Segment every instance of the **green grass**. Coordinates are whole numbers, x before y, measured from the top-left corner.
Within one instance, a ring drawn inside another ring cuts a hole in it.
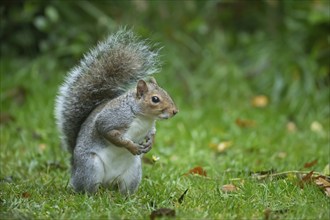
[[[256,108],[251,105],[250,100],[261,93],[255,91],[238,66],[230,62],[220,68],[215,67],[209,71],[210,80],[203,79],[203,67],[212,65],[209,60],[202,61],[194,74],[188,74],[188,70],[173,61],[172,65],[166,65],[161,75],[157,76],[159,83],[168,90],[180,109],[180,113],[171,120],[159,122],[155,146],[145,157],[151,158],[152,154],[161,158],[153,165],[145,163],[143,167],[143,179],[138,191],[127,199],[115,192],[103,189],[93,196],[77,194],[68,186],[69,175],[69,155],[61,149],[53,115],[54,99],[66,69],[59,68],[60,64],[46,56],[31,60],[1,60],[1,144],[0,219],[148,219],[152,211],[159,208],[170,208],[175,210],[177,219],[264,219],[270,209],[269,219],[329,219],[329,199],[315,184],[307,184],[303,189],[299,187],[298,180],[293,174],[286,178],[258,180],[252,178],[250,172],[274,169],[279,172],[294,170],[322,172],[329,161],[329,115],[324,113],[328,111],[329,103],[324,99],[316,105],[296,95],[295,106],[307,106],[304,110],[295,112],[288,106],[272,102],[264,108]],[[231,141],[232,145],[223,153],[216,152],[210,146],[224,141]],[[185,175],[192,167],[201,166],[207,171],[207,177],[195,175]],[[223,185],[232,183],[240,189],[232,193],[226,193],[221,190]],[[254,121],[254,125],[243,128],[234,123],[238,119]],[[286,126],[293,116],[297,129],[294,133],[288,132]],[[316,121],[322,125],[322,130],[317,132],[311,130],[311,124]],[[319,161],[312,168],[303,168],[304,164],[315,159]],[[328,91],[315,91],[315,96],[329,97]],[[179,71],[183,79],[176,80],[173,73]],[[181,204],[177,201],[187,188],[187,192]],[[24,92],[17,92],[18,88],[24,88]]]

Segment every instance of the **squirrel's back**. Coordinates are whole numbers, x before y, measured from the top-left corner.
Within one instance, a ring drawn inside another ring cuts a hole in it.
[[[76,145],[76,140],[81,126],[90,113],[100,104],[104,102],[115,98],[126,92],[128,88],[134,83],[158,71],[159,66],[158,51],[152,51],[148,43],[139,39],[129,30],[121,29],[116,33],[108,37],[105,41],[101,42],[84,57],[77,66],[70,71],[65,80],[64,84],[60,87],[55,106],[55,114],[57,125],[62,137],[62,143],[71,153]]]

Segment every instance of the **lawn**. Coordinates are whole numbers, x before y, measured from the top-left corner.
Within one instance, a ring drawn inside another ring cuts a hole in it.
[[[157,133],[154,148],[144,156],[142,181],[137,192],[125,198],[117,192],[101,188],[95,195],[76,194],[69,185],[70,171],[70,154],[61,148],[54,117],[54,102],[58,88],[67,72],[96,41],[102,39],[106,33],[92,32],[94,23],[87,15],[95,13],[104,19],[101,8],[84,1],[80,6],[85,12],[70,15],[69,10],[77,6],[74,2],[67,5],[56,2],[45,8],[45,19],[51,21],[39,37],[44,37],[40,51],[35,53],[29,49],[23,50],[24,54],[15,56],[15,51],[9,49],[15,39],[8,38],[7,44],[3,44],[0,62],[1,71],[0,164],[0,219],[152,219],[164,215],[166,219],[286,219],[329,219],[330,207],[329,183],[330,125],[330,113],[329,68],[328,64],[329,44],[322,25],[328,13],[323,18],[316,9],[316,23],[309,23],[297,14],[288,12],[282,32],[273,32],[258,23],[255,32],[243,28],[249,24],[238,23],[242,30],[231,30],[236,24],[223,14],[219,18],[215,8],[209,7],[212,2],[204,5],[199,2],[187,1],[181,10],[151,3],[151,9],[160,10],[160,15],[173,20],[148,20],[154,11],[141,12],[135,22],[128,15],[134,10],[130,7],[126,16],[119,13],[128,5],[116,5],[117,12],[108,16],[120,17],[123,24],[135,26],[135,30],[152,41],[160,42],[163,68],[155,77],[160,85],[172,96],[180,111],[174,118],[157,122]],[[241,12],[246,16],[258,11],[258,21],[264,19],[259,9],[260,5],[255,3]],[[300,5],[281,3],[290,12],[301,12]],[[104,30],[103,22],[94,24],[98,31]],[[68,24],[56,16],[56,9],[66,19]],[[172,18],[166,17],[166,10],[173,11]],[[275,11],[271,3],[263,3]],[[149,21],[148,26],[141,25],[145,20]],[[39,19],[34,25],[43,25]],[[217,24],[221,19],[223,26]]]
[[[327,219],[329,212],[329,199],[320,187],[312,182],[301,183],[301,175],[312,170],[322,174],[329,161],[329,119],[320,115],[318,109],[327,108],[327,103],[320,103],[317,109],[307,115],[296,113],[294,122],[289,120],[286,110],[274,105],[268,99],[258,107],[253,102],[257,95],[249,87],[247,80],[239,79],[240,70],[231,65],[218,71],[218,89],[212,89],[212,82],[206,81],[210,90],[193,101],[189,95],[183,95],[183,89],[165,83],[171,75],[166,68],[159,76],[159,83],[165,87],[173,97],[180,109],[180,113],[172,119],[158,122],[158,132],[153,150],[147,154],[143,168],[143,180],[136,194],[126,198],[115,192],[103,189],[94,196],[75,194],[68,184],[69,176],[69,155],[61,149],[53,118],[54,97],[66,71],[54,65],[43,65],[49,61],[43,57],[29,62],[25,61],[17,62],[3,60],[1,74],[1,113],[1,219],[39,218],[70,219],[93,219],[102,218],[143,219],[148,218],[153,211],[160,208],[174,209],[177,219],[249,219],[253,218],[308,219]],[[272,177],[273,174],[287,171],[301,171],[299,176],[293,173]],[[259,180],[257,175],[251,173],[262,172],[269,173],[270,177]],[[205,173],[197,174],[189,170],[199,166]],[[316,164],[304,169],[305,163],[317,160]],[[233,185],[233,191],[227,190],[224,185]],[[44,71],[53,73],[43,75]],[[153,157],[160,158],[154,162]],[[231,85],[221,88],[225,84]]]

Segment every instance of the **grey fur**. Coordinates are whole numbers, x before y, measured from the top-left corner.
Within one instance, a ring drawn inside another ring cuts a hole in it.
[[[97,107],[88,117],[81,127],[77,140],[77,145],[74,150],[72,168],[71,183],[75,190],[79,192],[84,192],[95,193],[100,185],[106,187],[111,186],[119,189],[122,194],[131,194],[135,192],[141,180],[142,174],[141,163],[141,159],[140,155],[133,155],[125,149],[113,146],[109,146],[109,142],[102,135],[114,129],[121,129],[124,134],[129,127],[125,127],[130,125],[137,116],[135,113],[140,111],[134,96],[135,94],[134,90],[130,90],[125,94],[107,102]],[[115,156],[110,162],[119,165],[115,167],[111,167],[112,171],[106,169],[106,164],[102,164],[108,160],[103,160],[102,157]],[[106,177],[110,172],[119,173],[113,178]],[[155,133],[155,125],[153,122],[152,129],[147,132]],[[104,155],[105,150],[111,153],[111,155]],[[136,139],[135,142],[141,142],[141,139]],[[144,133],[143,137],[147,136]],[[122,159],[116,157],[122,157]]]
[[[66,78],[65,82],[61,87],[56,100],[55,113],[56,120],[62,139],[62,145],[72,153],[75,147],[78,134],[81,125],[94,108],[105,101],[110,100],[124,93],[132,84],[136,83],[139,79],[143,79],[159,70],[160,64],[158,57],[158,51],[151,51],[150,46],[147,42],[139,39],[130,30],[122,29],[113,35],[110,35],[105,41],[101,42],[93,49],[81,60],[80,64],[71,70]]]
[[[155,124],[157,119],[167,119],[174,116],[178,111],[173,101],[166,91],[159,87],[154,79],[142,80],[157,71],[159,66],[157,52],[152,52],[146,42],[137,39],[132,32],[122,29],[102,42],[87,54],[77,67],[72,70],[68,75],[65,82],[61,87],[56,102],[55,113],[58,127],[61,133],[63,145],[67,147],[72,155],[71,184],[77,192],[95,193],[100,185],[117,187],[122,194],[131,194],[136,190],[141,180],[142,173],[141,164],[141,155],[151,150],[156,131]],[[157,102],[153,101],[155,97],[159,98]],[[134,84],[134,88],[128,89]]]

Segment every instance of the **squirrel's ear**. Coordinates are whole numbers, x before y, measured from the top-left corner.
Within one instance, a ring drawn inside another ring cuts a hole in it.
[[[154,84],[157,85],[157,82],[155,78],[154,77],[150,77],[148,81],[149,82]]]
[[[139,80],[137,84],[137,91],[136,95],[139,100],[144,94],[148,92],[148,90],[147,83],[143,80]]]

